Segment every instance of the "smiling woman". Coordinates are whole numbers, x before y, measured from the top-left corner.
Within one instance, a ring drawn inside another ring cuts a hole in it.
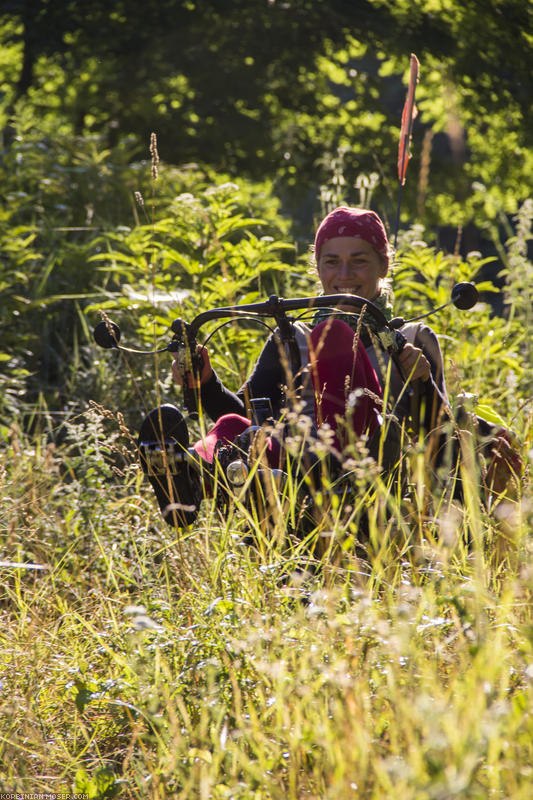
[[[387,312],[390,308],[384,283],[389,268],[390,250],[384,226],[377,214],[370,210],[345,207],[339,207],[326,216],[317,230],[314,250],[318,273],[325,294],[355,294],[371,301]],[[430,357],[424,352],[423,341],[416,343],[407,341],[398,359],[405,374],[411,380],[420,379],[427,382],[431,374]],[[442,361],[439,348],[426,343],[426,349],[433,350],[433,356],[436,361],[437,373],[442,377]]]
[[[314,251],[320,280],[326,294],[341,293],[353,293],[373,301],[377,297],[382,286],[380,280],[386,277],[388,272],[390,252],[385,229],[377,214],[371,210],[339,207],[324,218],[316,233]]]
[[[370,244],[360,237],[356,236],[347,238],[337,237],[327,242],[318,260],[318,272],[325,294],[345,293],[354,294],[373,300],[378,293],[380,279],[386,276],[387,268],[382,259]]]
[[[425,474],[430,482],[444,478],[448,467],[453,491],[461,491],[456,472],[459,449],[457,427],[447,396],[442,355],[436,334],[422,322],[401,324],[398,352],[377,336],[384,331],[372,313],[356,313],[338,303],[338,298],[317,309],[308,308],[306,322],[293,320],[283,338],[278,328],[270,335],[249,378],[236,393],[229,391],[211,366],[207,348],[198,346],[199,364],[194,375],[181,359],[176,358],[171,366],[175,382],[199,389],[199,405],[216,424],[193,446],[195,462],[207,493],[213,490],[213,462],[235,448],[248,459],[245,433],[251,424],[253,400],[278,424],[267,439],[265,456],[271,469],[283,469],[287,436],[292,437],[290,419],[298,419],[298,426],[306,431],[307,448],[300,466],[318,489],[322,480],[310,453],[317,453],[316,443],[328,439],[326,466],[334,476],[340,476],[347,458],[352,458],[356,441],[362,439],[379,469],[395,474],[401,458],[402,442],[418,442],[424,451]],[[321,222],[315,237],[316,266],[325,295],[355,294],[377,306],[389,320],[393,313],[387,281],[390,249],[383,223],[374,211],[340,206]],[[202,489],[198,475],[194,484],[187,464],[178,458],[172,468],[172,483],[164,470],[148,473],[164,517],[171,525],[190,525],[196,519]],[[180,412],[171,405],[153,410],[143,424],[140,441],[173,440],[181,449],[188,448],[188,429]],[[513,464],[503,438],[496,436],[489,445],[489,459],[496,460],[495,470],[488,470],[492,487],[499,491],[520,468]],[[485,438],[496,435],[490,427],[478,428]],[[501,481],[494,471],[503,468]]]

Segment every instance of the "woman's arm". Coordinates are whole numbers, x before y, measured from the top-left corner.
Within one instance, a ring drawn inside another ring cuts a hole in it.
[[[273,336],[270,336],[262,350],[251,374],[241,388],[235,393],[226,388],[217,374],[213,369],[209,380],[202,384],[201,391],[202,404],[209,416],[215,421],[221,416],[230,413],[246,415],[246,401],[251,398],[266,397],[270,399],[275,417],[281,408],[283,393],[282,386],[286,382],[279,352],[279,345]]]
[[[443,422],[444,405],[449,406],[444,374],[444,367],[443,358],[438,339],[433,330],[427,326],[422,324],[418,328],[414,341],[414,347],[420,349],[429,364],[430,374],[427,380],[421,382],[420,400],[424,403],[424,417],[420,421],[427,433]]]

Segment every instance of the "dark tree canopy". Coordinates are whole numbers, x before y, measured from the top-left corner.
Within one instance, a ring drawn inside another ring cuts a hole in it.
[[[389,215],[393,214],[397,136],[410,51],[416,52],[422,65],[417,126],[405,202],[406,213],[411,219],[416,213],[428,223],[464,224],[477,215],[494,216],[496,205],[506,214],[526,195],[533,168],[529,151],[533,142],[530,65],[533,59],[532,4],[521,0],[475,0],[432,4],[431,12],[423,0],[142,0],[94,0],[88,4],[69,0],[7,0],[0,13],[4,44],[13,48],[11,77],[3,74],[4,127],[19,102],[30,103],[37,119],[54,119],[54,126],[78,134],[105,133],[110,144],[131,133],[144,153],[150,133],[157,130],[163,157],[174,164],[195,161],[252,177],[273,176],[292,213],[309,212],[321,186],[331,178],[331,161],[341,150],[345,180],[350,188],[359,174],[377,170],[382,180],[374,199]],[[423,131],[431,131],[424,158],[431,161],[429,192],[420,182]],[[473,181],[485,188],[472,200]],[[508,145],[501,140],[505,133],[513,139]]]

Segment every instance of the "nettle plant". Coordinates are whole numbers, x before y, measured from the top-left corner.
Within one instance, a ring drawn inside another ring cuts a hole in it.
[[[40,396],[51,410],[84,403],[88,398],[125,401],[129,380],[94,349],[91,332],[100,308],[120,315],[120,326],[133,344],[152,345],[155,336],[164,335],[170,320],[183,312],[279,290],[293,259],[293,248],[287,244],[288,221],[279,214],[279,202],[273,195],[271,184],[239,180],[239,185],[196,164],[179,168],[163,166],[150,177],[150,161],[135,161],[137,144],[125,139],[112,149],[101,136],[76,137],[42,127],[37,129],[32,117],[20,113],[13,121],[14,142],[0,165],[4,191],[0,204],[0,291],[3,302],[0,323],[3,333],[0,355],[4,369],[0,407],[11,414],[28,407]],[[243,354],[251,344],[247,336],[238,351]],[[153,384],[152,365],[146,371]],[[240,362],[231,369],[243,370]]]
[[[463,281],[474,281],[483,299],[469,312],[459,312],[452,304],[427,321],[438,333],[444,359],[449,393],[452,404],[466,393],[471,395],[475,406],[490,406],[509,423],[515,421],[522,407],[519,400],[520,395],[527,394],[527,384],[532,379],[525,346],[525,329],[520,314],[511,300],[515,313],[503,316],[495,315],[489,299],[501,291],[492,282],[481,279],[483,268],[490,260],[475,252],[463,259],[436,251],[414,235],[400,252],[393,279],[396,312],[406,318],[425,313],[447,302],[454,284]]]
[[[97,264],[107,288],[101,297],[87,305],[84,310],[88,325],[99,322],[101,310],[119,322],[125,339],[145,348],[161,347],[170,339],[169,325],[177,317],[191,319],[202,310],[218,306],[256,301],[274,293],[301,293],[298,283],[309,283],[308,277],[294,273],[294,247],[287,243],[287,224],[278,214],[276,201],[271,198],[267,187],[256,187],[258,202],[249,184],[241,186],[219,177],[215,182],[198,169],[179,170],[170,168],[162,171],[147,193],[135,192],[138,220],[134,226],[119,226],[96,239],[90,261]],[[262,347],[262,338],[236,325],[225,329],[213,354],[214,364],[237,382],[244,380],[250,362]],[[143,362],[142,368],[136,369],[143,392],[155,387],[160,375],[167,376],[170,363],[167,355],[159,368],[152,359]],[[101,352],[96,355],[96,362],[101,363]]]

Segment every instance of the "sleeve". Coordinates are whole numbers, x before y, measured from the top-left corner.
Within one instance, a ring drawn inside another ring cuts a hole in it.
[[[267,341],[250,376],[239,390],[235,394],[226,388],[217,374],[214,370],[210,380],[202,386],[201,396],[203,407],[214,422],[221,416],[230,413],[246,415],[246,401],[252,398],[266,397],[270,398],[275,417],[281,409],[283,394],[284,372],[280,357],[279,345],[272,334]]]
[[[431,374],[431,379],[422,384],[420,393],[421,413],[422,417],[420,421],[426,431],[430,431],[443,422],[443,404],[449,406],[444,373],[444,366],[442,354],[437,336],[432,329],[425,325],[420,325],[414,339],[414,346],[420,348],[430,364]]]

